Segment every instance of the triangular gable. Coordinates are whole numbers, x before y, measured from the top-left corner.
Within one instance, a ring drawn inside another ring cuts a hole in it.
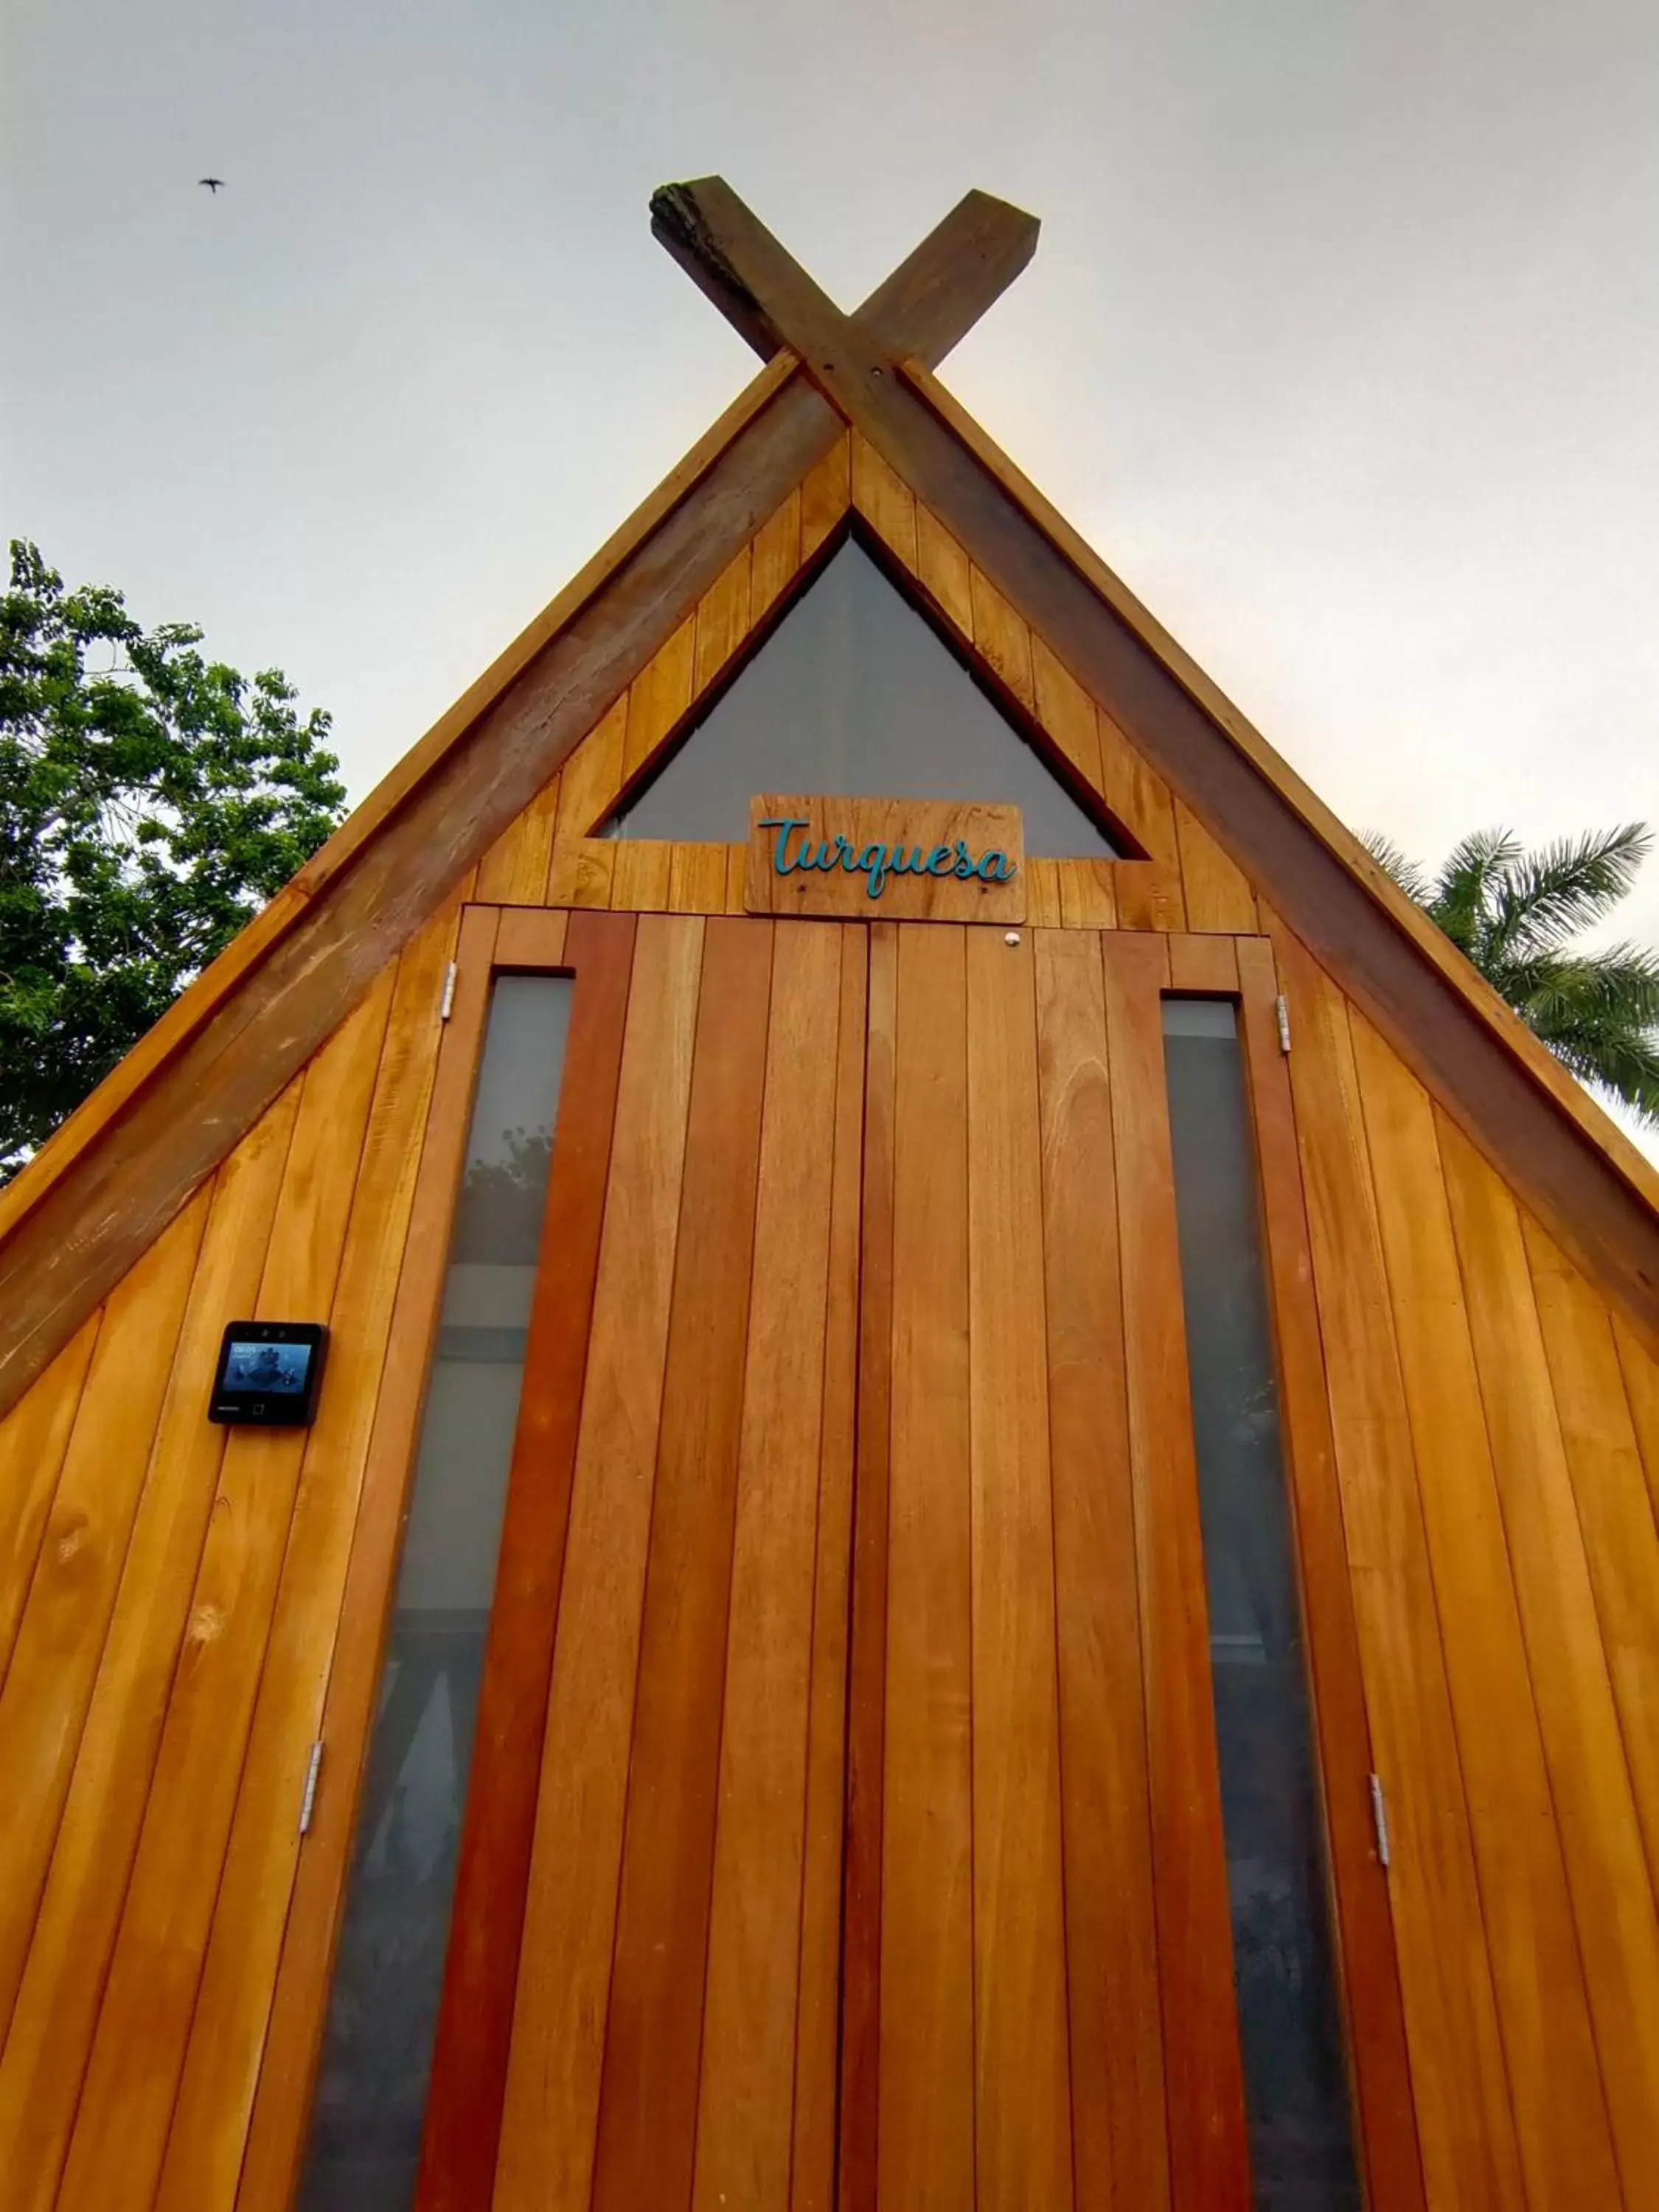
[[[1650,1340],[1659,1340],[1659,1176],[932,378],[929,370],[1030,256],[1031,221],[973,194],[853,319],[840,315],[719,182],[676,190],[697,218],[668,240],[769,365],[676,472],[118,1067],[0,1201],[0,1407],[11,1402],[436,908],[520,814],[540,805],[554,837],[591,805],[595,823],[661,746],[852,505],[940,617],[1065,756],[1146,859],[1124,866],[1164,875],[1158,926],[1294,933],[1590,1273],[1614,1288]],[[561,896],[556,843],[545,895]]]
[[[726,683],[697,704],[677,744],[664,750],[611,817],[611,833],[627,837],[736,842],[746,836],[750,796],[761,790],[808,791],[829,796],[996,802],[1020,807],[1028,854],[1107,858],[1123,856],[1097,818],[1098,795],[1067,788],[1066,764],[1042,758],[1031,718],[1003,705],[966,653],[951,648],[937,626],[867,550],[862,532],[848,531]]]

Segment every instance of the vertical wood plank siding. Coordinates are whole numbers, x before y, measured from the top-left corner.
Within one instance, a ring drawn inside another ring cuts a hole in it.
[[[722,572],[586,738],[0,1423],[0,2118],[7,2204],[46,2212],[283,2212],[297,2169],[500,905],[569,909],[568,957],[597,930],[635,939],[609,1052],[616,1109],[588,1195],[592,1311],[546,1411],[564,1429],[568,1483],[529,1547],[543,1586],[534,1810],[519,1808],[523,1926],[489,2050],[501,2107],[495,2212],[749,2204],[788,2212],[1075,2203],[1079,2212],[1202,2212],[1241,2201],[1241,2112],[1156,1026],[1159,989],[1240,994],[1360,2137],[1376,2212],[1641,2212],[1659,2157],[1659,1363],[1629,1315],[1582,1272],[1079,682],[867,445],[842,436]],[[593,836],[853,509],[1137,859],[1034,865],[1025,932],[741,920],[741,848]],[[303,1437],[211,1430],[202,1413],[222,1321],[235,1310],[331,1316],[338,1339],[318,1426]],[[330,1747],[311,1835],[295,1825],[309,1745]],[[1376,1863],[1364,1785],[1384,1784],[1393,1865]],[[461,988],[447,1026],[436,1011],[462,930]],[[1284,990],[1294,1048],[1280,1054],[1271,1002]]]

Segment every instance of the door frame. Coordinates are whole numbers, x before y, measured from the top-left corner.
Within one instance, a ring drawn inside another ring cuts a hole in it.
[[[543,1237],[557,1236],[561,1267],[538,1270],[526,1364],[551,1363],[557,1386],[538,1394],[537,1462],[553,1475],[525,1479],[523,1410],[516,1438],[434,2045],[416,2212],[458,2212],[489,2202],[493,2185],[587,1340],[637,916],[633,914],[465,904],[320,1736],[334,1758],[301,1856],[253,2106],[239,2203],[265,2207],[290,2202],[307,2137],[368,1748],[492,985],[497,973],[572,975],[574,993]],[[1371,1758],[1288,1070],[1279,1042],[1278,979],[1271,940],[1140,932],[1095,933],[1135,1003],[1136,1030],[1156,1038],[1161,1073],[1160,1000],[1170,993],[1231,997],[1237,1006],[1304,1627],[1345,2047],[1365,2201],[1379,2212],[1420,2212],[1424,2197],[1387,1877],[1377,1858],[1370,1813]],[[881,1720],[879,1682],[860,1684],[873,1619],[885,1596],[880,1518],[882,1410],[860,1382],[846,1766],[840,2200],[845,2212],[862,2202],[873,2124],[879,1942]],[[880,1331],[884,1234],[880,1170],[866,1154],[860,1329]],[[890,1034],[883,1036],[880,938],[872,931],[866,1146],[890,1114]]]

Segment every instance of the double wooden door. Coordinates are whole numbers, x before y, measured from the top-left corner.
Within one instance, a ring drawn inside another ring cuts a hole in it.
[[[514,2212],[787,2212],[1242,2205],[1248,2182],[1159,1021],[1167,941],[1131,933],[576,915],[566,952],[577,980],[427,2124],[419,2203]],[[1215,939],[1217,988],[1238,988],[1231,941]]]

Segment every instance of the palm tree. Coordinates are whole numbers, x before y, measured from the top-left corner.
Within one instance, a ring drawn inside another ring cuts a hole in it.
[[[1632,823],[1526,852],[1512,833],[1498,828],[1463,838],[1434,877],[1379,835],[1363,839],[1372,857],[1440,927],[1542,1041],[1582,1081],[1626,1104],[1644,1122],[1659,1126],[1659,954],[1624,942],[1597,951],[1572,951],[1571,939],[1607,915],[1628,892],[1653,841],[1646,824]]]

